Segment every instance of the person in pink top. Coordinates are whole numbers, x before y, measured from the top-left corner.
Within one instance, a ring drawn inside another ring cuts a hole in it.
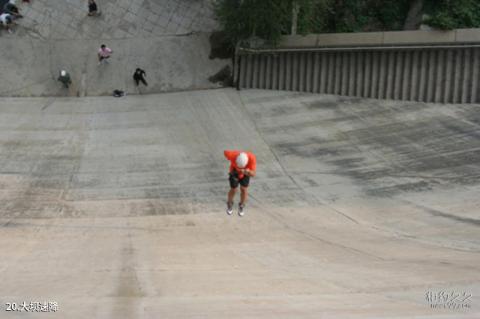
[[[104,44],[103,43],[97,53],[99,61],[99,65],[103,62],[107,62],[113,52],[113,51]]]

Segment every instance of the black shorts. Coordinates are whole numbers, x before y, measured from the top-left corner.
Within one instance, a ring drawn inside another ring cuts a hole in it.
[[[249,186],[250,176],[244,175],[242,179],[239,179],[238,177],[238,173],[236,172],[231,172],[229,175],[229,180],[231,189],[232,188],[237,188],[239,184],[243,187],[247,187]]]

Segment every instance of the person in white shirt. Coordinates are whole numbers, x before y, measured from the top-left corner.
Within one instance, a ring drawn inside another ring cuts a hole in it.
[[[4,13],[0,14],[0,24],[10,33],[12,33],[11,27],[13,24],[13,17],[11,14],[7,13]]]

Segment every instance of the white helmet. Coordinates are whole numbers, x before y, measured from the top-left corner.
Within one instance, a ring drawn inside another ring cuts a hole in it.
[[[245,168],[247,166],[248,162],[248,157],[246,153],[245,152],[241,152],[236,158],[236,163],[237,167],[241,168]]]
[[[61,70],[60,74],[62,75],[60,76],[66,76],[66,74],[67,74],[65,70]]]

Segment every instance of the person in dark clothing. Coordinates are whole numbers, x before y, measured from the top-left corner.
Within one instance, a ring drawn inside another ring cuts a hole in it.
[[[10,2],[8,2],[4,5],[3,10],[3,12],[11,15],[15,18],[20,18],[24,17],[20,14],[18,7],[14,4]]]
[[[126,96],[126,93],[125,92],[121,90],[115,89],[113,92],[113,96],[116,97],[121,97]]]
[[[61,82],[63,84],[65,88],[69,88],[69,86],[72,82],[69,73],[64,70],[61,70],[59,76],[57,80]]]
[[[149,86],[148,85],[144,77],[145,75],[146,77],[146,72],[143,70],[139,68],[137,68],[134,73],[133,78],[137,86],[139,85],[139,82],[142,82],[145,86]]]
[[[95,1],[96,0],[89,0],[88,3],[88,9],[89,11],[88,16],[96,16],[100,15],[100,11],[99,13],[97,5]]]

